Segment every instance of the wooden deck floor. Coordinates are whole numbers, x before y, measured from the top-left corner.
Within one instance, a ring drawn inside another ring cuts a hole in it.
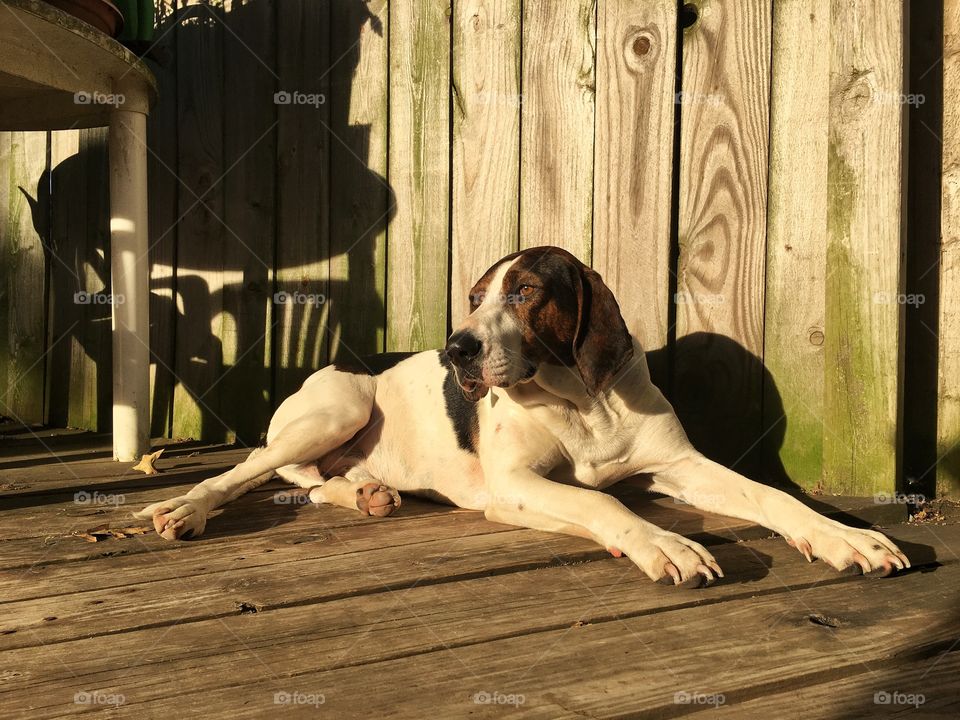
[[[105,717],[429,717],[661,717],[754,718],[957,717],[960,712],[960,528],[955,517],[923,525],[902,524],[903,507],[832,498],[832,505],[883,524],[919,566],[903,576],[879,580],[837,574],[820,563],[808,564],[781,540],[756,527],[621,488],[623,500],[657,524],[708,542],[728,577],[711,588],[690,591],[651,584],[627,559],[616,559],[587,541],[487,523],[481,515],[406,498],[397,516],[377,521],[340,508],[305,505],[275,482],[225,508],[199,540],[170,543],[150,534],[135,535],[130,510],[181,492],[245,456],[242,450],[172,444],[159,464],[164,473],[147,477],[109,460],[108,438],[48,432],[22,433],[6,428],[0,445],[0,717],[45,718],[87,713]],[[94,543],[73,534],[104,526],[129,530]]]

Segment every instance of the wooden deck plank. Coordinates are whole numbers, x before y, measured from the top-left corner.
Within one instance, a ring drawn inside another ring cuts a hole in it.
[[[207,689],[221,686],[227,674],[216,669],[233,663],[229,684],[258,680],[264,666],[295,668],[297,673],[325,671],[447,649],[456,654],[455,649],[500,639],[646,616],[658,616],[671,611],[791,593],[799,597],[798,603],[812,602],[821,588],[865,586],[867,592],[882,593],[905,578],[876,582],[838,574],[822,564],[809,565],[793,550],[780,540],[757,540],[717,547],[717,559],[728,569],[728,578],[712,588],[686,592],[650,583],[627,561],[608,558],[582,565],[554,567],[439,584],[422,584],[401,593],[379,592],[361,599],[353,596],[334,599],[321,604],[283,608],[177,625],[190,631],[169,636],[169,628],[155,628],[104,637],[75,640],[57,648],[27,648],[8,651],[5,657],[25,674],[24,684],[16,690],[47,695],[48,685],[63,682],[64,668],[50,663],[47,654],[55,651],[75,679],[92,688],[106,682],[137,688],[141,698],[162,691],[160,684],[179,683],[179,675],[194,675],[198,666],[207,668],[199,682]],[[925,541],[927,534],[924,528],[907,528],[903,536]],[[251,656],[260,662],[237,662],[237,654]],[[377,629],[376,642],[364,642],[374,625]],[[947,539],[954,542],[960,537],[960,528],[955,527]],[[196,602],[185,587],[183,603]],[[199,680],[183,679],[193,691]],[[190,655],[184,658],[185,643],[192,643]],[[193,640],[202,636],[206,642],[198,647]],[[949,548],[942,544],[938,551],[947,556]],[[934,573],[929,582],[938,584]]]
[[[429,685],[432,712],[445,717],[476,710],[481,718],[503,708],[474,706],[472,696],[480,691],[523,694],[526,699],[517,714],[536,713],[543,704],[597,716],[612,716],[638,710],[672,714],[676,691],[722,693],[733,703],[794,685],[811,684],[838,672],[852,674],[892,665],[902,653],[938,652],[959,638],[956,623],[946,620],[954,607],[952,589],[960,582],[960,564],[952,562],[935,570],[878,582],[834,575],[832,584],[790,588],[779,581],[791,567],[811,569],[792,551],[779,564],[784,545],[756,540],[757,556],[773,558],[774,570],[742,588],[732,582],[689,594],[647,582],[633,584],[637,574],[621,560],[590,564],[578,582],[567,567],[538,572],[567,573],[548,582],[532,573],[514,573],[506,576],[416,588],[398,598],[387,592],[376,599],[385,603],[358,621],[358,605],[347,603],[309,608],[323,639],[292,633],[285,643],[264,646],[244,634],[258,623],[278,631],[268,612],[222,620],[235,628],[229,641],[222,626],[217,632],[229,643],[220,658],[191,657],[199,638],[186,625],[181,632],[144,631],[136,648],[130,635],[111,639],[126,658],[149,664],[122,669],[108,665],[104,675],[65,677],[62,669],[29,657],[30,650],[17,651],[18,667],[31,663],[48,687],[4,694],[5,707],[30,707],[34,717],[78,710],[65,705],[77,690],[94,688],[126,695],[127,709],[150,718],[169,702],[171,673],[165,665],[150,665],[150,650],[180,666],[175,682],[181,700],[253,717],[272,705],[274,691],[323,692],[324,710],[345,718],[382,712],[401,717],[421,716],[423,693]],[[110,651],[102,638],[69,655],[75,663],[102,664]],[[389,678],[391,693],[366,693],[371,677]],[[726,587],[742,591],[717,604],[704,600]],[[812,615],[836,623],[836,629],[809,620]],[[649,669],[637,683],[638,664]],[[251,683],[250,674],[273,676]],[[627,579],[618,576],[624,566],[630,571]],[[471,633],[487,633],[500,632],[484,639]],[[418,642],[434,649],[417,652]],[[752,638],[746,653],[742,638]],[[38,655],[56,651],[38,647]],[[737,545],[717,549],[734,552]]]
[[[916,659],[904,658],[894,666],[822,682],[814,685],[771,694],[741,703],[722,706],[688,716],[699,720],[707,718],[746,720],[763,719],[780,716],[784,708],[791,708],[791,717],[797,720],[819,720],[826,717],[841,718],[845,720],[902,717],[914,717],[952,719],[960,715],[960,653],[954,650],[944,655],[937,654]],[[916,705],[911,704],[909,696],[913,696]]]
[[[97,588],[0,605],[0,648],[20,647],[40,641],[55,642],[139,627],[231,615],[240,600],[267,609],[412,586],[486,574],[502,574],[528,568],[587,561],[605,557],[605,551],[589,540],[527,530],[499,532],[478,513],[465,513],[437,526],[447,530],[441,540],[433,536],[434,529],[427,523],[402,528],[423,533],[408,535],[405,542],[384,538],[382,547],[338,550],[326,556],[326,546],[287,548],[264,559],[253,543],[238,565],[237,556],[218,553],[194,560],[186,547],[182,553],[116,558],[102,564],[106,574]],[[657,519],[656,512],[644,512],[646,519],[712,545],[723,541],[770,535],[767,531],[745,522],[687,512],[673,505],[650,503],[667,517]],[[30,575],[52,577],[48,584],[39,579],[39,587],[54,591],[71,569],[58,565],[29,568]],[[324,578],[323,588],[276,581],[286,575],[282,568],[295,568],[298,574]],[[191,593],[192,602],[185,608],[178,595],[160,590],[174,577]],[[6,573],[14,584],[27,574],[15,569]],[[150,559],[157,559],[160,569],[150,567]],[[55,624],[42,619],[48,617],[59,618]],[[339,531],[326,529],[335,539]],[[242,567],[242,581],[234,575]]]

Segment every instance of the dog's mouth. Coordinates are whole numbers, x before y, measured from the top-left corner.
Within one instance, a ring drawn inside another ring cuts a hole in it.
[[[482,380],[475,378],[464,373],[456,368],[455,373],[458,384],[466,399],[472,402],[476,402],[483,398],[489,390],[488,386],[484,384]]]

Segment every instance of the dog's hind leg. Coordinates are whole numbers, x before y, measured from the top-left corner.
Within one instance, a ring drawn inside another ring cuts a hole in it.
[[[401,498],[396,490],[382,484],[360,466],[354,466],[342,476],[332,477],[324,483],[311,489],[309,495],[311,501],[318,504],[329,503],[348,509],[357,510],[366,515],[384,517],[393,513],[401,505]]]
[[[193,488],[185,495],[150,505],[135,515],[141,518],[152,518],[156,530],[165,540],[201,535],[209,512],[269,480],[280,468],[314,462],[344,444],[365,427],[369,420],[372,407],[372,388],[366,388],[342,373],[332,372],[320,382],[311,383],[281,405],[273,419],[266,446],[256,450],[244,461],[225,473],[204,481]]]

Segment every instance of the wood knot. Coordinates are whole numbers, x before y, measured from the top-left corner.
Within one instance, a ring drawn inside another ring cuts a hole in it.
[[[822,330],[814,328],[809,333],[809,341],[812,345],[817,346],[822,346],[824,342],[825,336]]]
[[[660,44],[659,32],[656,26],[645,27],[633,26],[628,29],[624,38],[623,53],[625,63],[631,71],[638,72],[646,68],[656,61]]]

